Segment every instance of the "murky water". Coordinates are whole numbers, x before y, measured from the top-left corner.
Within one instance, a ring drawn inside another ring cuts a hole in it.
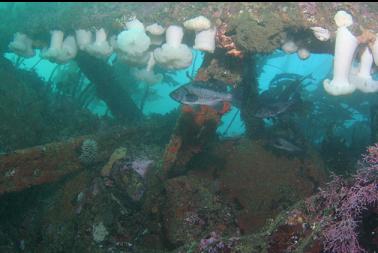
[[[0,3],[1,22],[0,95],[0,252],[239,252],[377,252],[377,247],[378,91],[377,67],[378,49],[376,20],[378,5],[374,3],[163,3]]]

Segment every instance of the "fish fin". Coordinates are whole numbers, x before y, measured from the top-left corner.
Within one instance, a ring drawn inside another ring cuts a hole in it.
[[[227,92],[227,88],[228,84],[222,81],[217,79],[212,78],[207,81],[196,80],[191,83],[194,87],[208,89],[219,92]]]
[[[210,88],[212,89],[219,92],[227,92],[227,88],[230,84],[218,79],[212,78],[210,79],[209,80],[210,85],[211,83]]]
[[[194,86],[192,87],[202,88],[209,89],[209,87],[208,82],[199,80],[195,80],[190,83],[190,85]]]

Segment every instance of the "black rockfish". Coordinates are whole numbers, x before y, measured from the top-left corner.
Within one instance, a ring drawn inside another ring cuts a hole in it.
[[[170,93],[170,97],[176,101],[182,104],[191,105],[205,105],[214,107],[219,105],[225,102],[235,102],[233,94],[234,92],[231,93],[227,91],[227,84],[219,80],[213,79],[207,82],[201,81],[193,81],[184,85],[183,85]]]
[[[294,153],[298,153],[303,151],[302,148],[301,148],[289,141],[283,138],[279,138],[275,139],[272,145],[273,147],[290,152]]]
[[[289,100],[291,101],[287,101],[283,102],[281,101],[270,103],[271,104],[260,105],[260,106],[253,114],[254,117],[259,118],[271,118],[276,116],[286,111],[294,104],[295,104],[296,100]]]
[[[270,86],[275,88],[266,91],[261,94],[258,100],[257,107],[255,111],[253,112],[253,116],[259,118],[270,118],[275,117],[287,111],[295,104],[301,100],[300,98],[299,89],[301,85],[305,79],[313,79],[312,74],[299,78],[294,75],[286,74],[280,74],[275,77],[271,82]]]

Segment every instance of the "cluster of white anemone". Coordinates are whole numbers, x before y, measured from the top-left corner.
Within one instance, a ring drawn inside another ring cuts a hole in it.
[[[168,69],[181,69],[190,66],[192,62],[192,53],[190,48],[182,42],[184,31],[181,26],[171,25],[166,29],[156,23],[149,26],[145,29],[144,25],[137,18],[126,23],[126,29],[116,36],[112,36],[108,42],[106,31],[102,28],[96,31],[94,42],[92,32],[80,29],[76,31],[76,36],[67,36],[64,40],[64,32],[55,30],[51,32],[50,48],[44,48],[41,53],[42,57],[57,63],[65,63],[77,56],[78,48],[98,58],[108,58],[115,50],[120,59],[132,65],[147,66],[146,69],[136,71],[135,75],[148,83],[153,83],[161,80],[161,75],[155,75],[153,71],[154,65],[158,64]],[[378,66],[378,35],[373,46],[365,48],[360,59],[360,65],[356,68],[352,68],[353,57],[358,45],[357,38],[346,28],[353,24],[352,16],[344,11],[340,11],[333,17],[338,28],[336,36],[333,79],[326,79],[323,83],[324,88],[330,95],[344,95],[352,93],[357,89],[363,92],[378,92],[378,81],[373,80],[371,76],[371,69],[374,61]],[[194,31],[196,35],[193,48],[203,51],[213,53],[215,49],[215,43],[216,29],[206,17],[198,16],[183,23],[185,29]],[[32,57],[36,54],[32,46],[32,40],[24,34],[16,33],[13,41],[9,44],[9,48],[18,55],[25,57]],[[305,48],[299,48],[293,41],[289,40],[283,44],[282,48],[287,54],[296,52],[301,59],[307,59],[311,53]],[[327,41],[330,37],[329,31],[320,27],[311,27],[315,37],[322,41]],[[154,49],[150,49],[152,44],[154,47],[163,45]],[[165,43],[163,44],[165,34]]]
[[[378,81],[372,80],[371,71],[374,58],[377,65],[378,61],[378,40],[375,40],[375,44],[372,48],[366,47],[361,55],[359,66],[356,68],[352,68],[353,58],[358,45],[357,38],[346,28],[353,24],[352,16],[344,11],[338,11],[334,18],[335,22],[338,27],[336,37],[334,62],[333,79],[331,80],[328,79],[324,80],[323,85],[326,92],[334,96],[351,94],[357,89],[365,93],[376,92],[378,91]]]
[[[281,48],[285,53],[290,54],[294,53],[296,52],[298,56],[301,60],[305,60],[310,57],[310,52],[307,48],[303,47],[301,47],[299,48],[296,43],[292,40],[289,40],[285,41]]]
[[[51,32],[51,37],[50,46],[48,49],[44,48],[41,53],[42,57],[51,60],[52,62],[61,63],[65,63],[74,58],[75,58],[78,50],[76,42],[74,36],[67,36],[64,40],[64,33],[61,31],[57,31],[55,30]]]
[[[9,44],[9,48],[18,55],[27,58],[33,57],[35,54],[35,52],[32,47],[32,41],[27,35],[20,33],[16,33],[15,35],[14,33],[14,37],[13,41]]]
[[[192,62],[192,50],[186,45],[182,43],[184,33],[184,29],[180,26],[172,25],[165,29],[157,23],[150,25],[145,28],[144,24],[137,19],[134,19],[126,23],[124,31],[108,39],[105,30],[102,28],[98,30],[93,35],[91,31],[80,29],[75,31],[75,36],[70,35],[64,38],[64,32],[56,30],[51,31],[50,47],[42,49],[41,56],[46,59],[59,64],[65,63],[76,57],[78,50],[82,50],[95,57],[106,59],[115,51],[118,58],[132,65],[141,66],[146,66],[145,70],[135,73],[139,77],[144,77],[148,83],[161,79],[161,76],[154,75],[153,70],[155,64],[158,64],[167,69],[181,69],[190,66]],[[184,22],[185,29],[195,31],[196,35],[193,48],[203,51],[213,53],[215,49],[215,39],[216,29],[211,26],[211,22],[202,15]],[[9,44],[9,48],[18,55],[25,57],[34,57],[35,51],[32,47],[32,40],[24,34],[16,33],[13,41]]]

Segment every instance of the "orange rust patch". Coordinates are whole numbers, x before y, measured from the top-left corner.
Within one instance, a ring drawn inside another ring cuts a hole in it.
[[[203,126],[205,123],[206,122],[210,120],[215,120],[217,123],[217,125],[220,121],[220,116],[216,110],[208,106],[202,105],[199,111],[195,113],[194,118],[195,123],[199,126]]]
[[[4,192],[18,191],[31,186],[55,181],[62,176],[83,168],[78,159],[75,150],[80,147],[82,139],[77,139],[77,140],[65,143],[53,143],[22,150],[18,150],[10,154],[0,156],[0,194]]]
[[[234,49],[232,49],[230,50],[225,54],[233,57],[243,58],[244,55],[243,54],[240,50]]]
[[[227,50],[226,56],[227,55],[234,57],[243,58],[243,53],[238,49],[237,48],[234,42],[232,37],[226,35],[226,33],[228,29],[228,27],[226,23],[222,23],[218,28],[217,30],[216,37],[217,46],[220,48],[223,48]]]
[[[166,173],[172,167],[175,162],[177,158],[177,155],[180,149],[182,144],[182,140],[179,136],[175,135],[171,138],[171,139],[165,152],[163,162],[163,169]]]

